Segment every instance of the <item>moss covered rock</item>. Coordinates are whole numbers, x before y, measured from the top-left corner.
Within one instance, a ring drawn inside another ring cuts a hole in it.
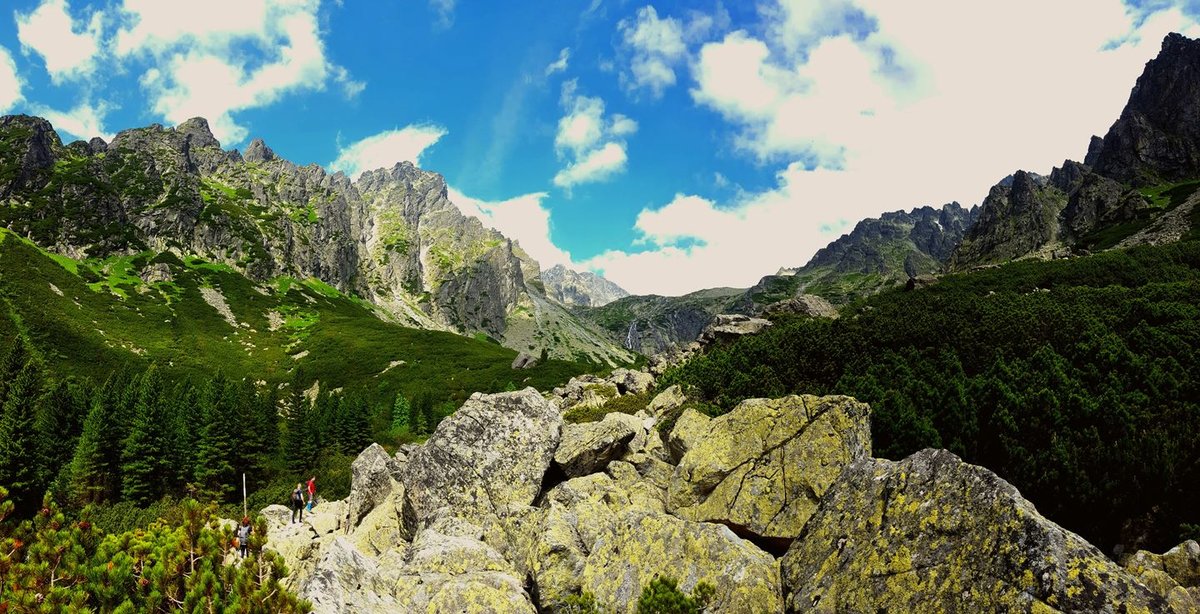
[[[568,424],[563,427],[561,442],[554,454],[554,461],[568,477],[577,477],[601,470],[612,460],[620,455],[630,441],[642,431],[639,421],[623,414],[611,414],[601,421],[575,424]]]
[[[1175,608],[1078,536],[1047,520],[1008,483],[984,468],[967,464],[947,451],[926,449],[898,462],[870,459],[855,461],[826,494],[820,508],[781,561],[786,607],[788,612],[1118,612],[1137,613],[1189,611]]]
[[[414,451],[401,473],[401,480],[405,487],[404,524],[414,530],[441,508],[451,508],[455,514],[470,518],[503,513],[509,506],[528,506],[540,492],[544,475],[561,438],[562,418],[557,409],[530,387],[524,391],[489,395],[474,394],[456,413],[443,420],[426,443]]]
[[[742,402],[733,411],[703,424],[688,426],[683,415],[672,434],[674,440],[683,427],[695,431],[688,435],[692,441],[675,470],[668,495],[669,511],[688,520],[717,522],[731,526],[740,533],[767,540],[782,550],[797,536],[815,510],[822,495],[851,461],[870,457],[869,406],[845,396],[818,397],[806,395],[771,400],[755,399]]]

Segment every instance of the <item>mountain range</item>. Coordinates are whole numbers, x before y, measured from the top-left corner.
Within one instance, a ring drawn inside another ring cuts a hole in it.
[[[809,293],[840,303],[917,278],[1027,258],[1057,258],[1120,246],[1176,240],[1195,224],[1193,198],[1199,166],[1200,110],[1188,92],[1200,94],[1200,45],[1174,33],[1164,40],[1161,54],[1147,65],[1121,115],[1103,138],[1093,137],[1083,163],[1068,160],[1045,176],[1019,170],[994,185],[977,208],[956,203],[888,213],[861,221],[798,268],[783,268],[748,289],[709,289],[680,297],[632,296],[601,276],[557,266],[544,271],[517,243],[463,213],[448,198],[444,178],[406,163],[365,172],[356,179],[312,165],[298,166],[277,156],[262,140],[253,140],[244,152],[222,149],[202,118],[169,128],[157,125],[120,132],[109,144],[98,138],[64,145],[46,120],[25,116],[0,117],[0,223],[47,251],[108,270],[116,259],[166,254],[226,265],[260,286],[282,278],[313,279],[365,302],[377,317],[405,326],[478,335],[519,351],[585,362],[616,364],[689,341],[719,312],[761,314],[770,303]],[[159,272],[128,271],[135,276],[175,274],[177,265],[158,262]]]

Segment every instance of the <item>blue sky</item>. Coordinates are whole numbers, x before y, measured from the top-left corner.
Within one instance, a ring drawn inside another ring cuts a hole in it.
[[[157,122],[172,125],[194,115],[207,116],[223,146],[242,148],[256,136],[296,163],[315,163],[351,173],[408,159],[444,175],[460,208],[513,237],[543,263],[598,270],[633,292],[675,294],[713,286],[746,286],[781,267],[797,266],[859,219],[892,210],[953,201],[976,205],[995,181],[1019,168],[1045,173],[1065,158],[1081,159],[1091,134],[1102,134],[1118,114],[1139,72],[1169,30],[1196,35],[1190,6],[1158,0],[1127,5],[1117,0],[1017,0],[1007,3],[869,0],[794,0],[662,2],[597,0],[523,2],[308,0],[15,0],[0,10],[0,111],[49,117],[67,141]]]

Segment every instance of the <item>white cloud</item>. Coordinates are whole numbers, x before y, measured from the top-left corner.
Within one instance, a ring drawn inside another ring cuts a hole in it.
[[[448,188],[448,197],[464,214],[478,218],[487,226],[514,240],[545,269],[558,264],[573,266],[570,254],[556,246],[550,238],[551,223],[549,210],[542,206],[542,202],[548,195],[543,192],[527,194],[499,202],[488,202],[466,196],[454,188]]]
[[[1081,159],[1091,134],[1103,134],[1117,117],[1146,61],[1154,57],[1166,32],[1200,33],[1195,23],[1175,8],[1158,11],[1143,22],[1130,14],[1119,0],[1072,0],[1047,4],[1034,0],[997,4],[861,0],[837,4],[824,11],[803,11],[813,3],[787,1],[766,12],[762,36],[737,31],[702,47],[692,68],[694,100],[730,121],[734,143],[761,161],[781,160],[785,164],[774,187],[721,202],[684,194],[665,204],[642,212],[634,229],[640,238],[631,249],[609,251],[582,263],[631,291],[676,294],[719,285],[746,287],[782,266],[800,266],[831,239],[828,230],[887,211],[948,202],[978,203],[998,179],[1020,168],[1044,173],[1067,157]],[[979,27],[945,28],[945,23],[975,24]]]
[[[560,52],[558,59],[547,66],[545,70],[545,74],[547,77],[556,73],[563,72],[568,68],[571,53],[569,48],[563,48]]]
[[[448,133],[444,128],[434,125],[411,125],[404,128],[386,131],[363,139],[339,149],[338,157],[328,165],[331,171],[342,171],[355,180],[365,171],[381,168],[389,168],[402,161],[409,161],[419,166],[421,155],[430,147]]]
[[[60,83],[63,79],[87,76],[95,70],[95,58],[100,52],[100,40],[104,13],[96,11],[88,23],[83,24],[73,20],[66,0],[46,0],[29,14],[15,13],[18,37],[24,50],[36,52],[44,59],[46,69],[54,83]]]
[[[109,142],[114,136],[104,127],[104,119],[111,107],[104,101],[93,105],[90,101],[85,100],[72,109],[65,111],[60,111],[44,105],[31,105],[32,112],[48,120],[56,129],[64,132],[78,139],[87,140],[98,136]]]
[[[0,113],[6,112],[16,105],[22,98],[22,82],[17,72],[15,62],[6,47],[0,46]]]
[[[660,17],[656,9],[649,5],[640,8],[633,17],[622,20],[618,25],[618,30],[621,35],[621,52],[628,57],[628,68],[621,71],[620,78],[623,85],[632,92],[646,91],[654,98],[660,98],[665,91],[677,82],[676,68],[689,57],[688,43],[701,40],[714,30],[726,27],[729,17],[718,3],[717,11],[711,14],[692,11],[686,20],[673,17]]]
[[[623,170],[627,161],[627,155],[624,146],[615,142],[610,142],[597,149],[592,150],[579,159],[558,172],[552,181],[556,186],[568,189],[575,185],[583,183],[602,181],[615,175]]]
[[[553,180],[556,186],[567,189],[579,184],[600,181],[611,177],[623,170],[627,161],[625,138],[635,133],[638,127],[636,121],[622,114],[613,114],[610,119],[605,119],[605,104],[602,99],[579,94],[576,80],[572,80],[563,84],[561,101],[566,113],[559,121],[555,145],[560,156],[568,160],[567,166],[557,173]]]
[[[319,0],[209,0],[201,4],[190,0],[123,0],[120,10],[122,24],[115,36],[114,51],[119,56],[148,56],[156,64],[142,75],[141,82],[149,94],[154,111],[173,124],[199,115],[208,119],[216,137],[228,146],[246,138],[247,129],[234,121],[233,114],[243,110],[268,106],[287,94],[304,90],[322,90],[330,78],[351,98],[366,86],[352,79],[345,69],[328,62],[318,22]]]

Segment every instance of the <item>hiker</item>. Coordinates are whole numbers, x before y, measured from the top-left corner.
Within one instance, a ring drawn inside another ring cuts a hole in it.
[[[297,514],[299,514],[299,522],[303,522],[303,514],[305,505],[304,494],[304,487],[302,483],[297,483],[296,487],[291,496],[292,512],[292,523],[297,522]]]
[[[316,493],[315,476],[312,476],[307,483],[308,503],[308,509],[311,510],[316,504]]]
[[[237,537],[242,558],[246,557],[248,553],[249,537],[252,530],[249,517],[243,517],[242,522],[237,531]]]

